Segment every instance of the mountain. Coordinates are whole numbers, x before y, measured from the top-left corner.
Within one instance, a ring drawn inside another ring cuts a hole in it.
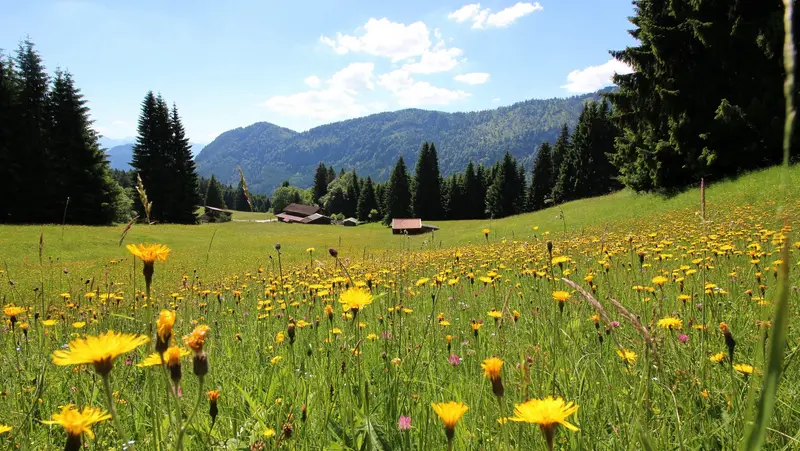
[[[128,170],[132,169],[130,165],[132,159],[134,143],[126,143],[125,144],[117,145],[106,150],[111,169]],[[190,143],[192,148],[192,155],[197,156],[205,146],[204,144]],[[130,138],[133,142],[136,138]]]
[[[311,186],[315,166],[321,161],[336,168],[355,169],[360,176],[371,176],[378,181],[385,181],[400,154],[413,169],[422,141],[435,141],[439,159],[439,166],[444,174],[462,171],[470,159],[477,163],[492,164],[508,151],[530,168],[536,148],[544,141],[554,142],[563,124],[574,126],[586,100],[599,98],[599,92],[567,98],[530,100],[491,110],[461,113],[450,113],[413,109],[381,113],[320,126],[301,133],[263,122],[225,132],[205,147],[196,158],[198,174],[208,177],[213,173],[224,183],[234,184],[238,182],[237,164],[243,168],[251,192],[268,193],[285,180],[302,187]]]
[[[119,139],[111,138],[104,136],[100,136],[98,139],[101,148],[110,149],[114,147],[135,142],[136,138],[134,137],[127,137]]]

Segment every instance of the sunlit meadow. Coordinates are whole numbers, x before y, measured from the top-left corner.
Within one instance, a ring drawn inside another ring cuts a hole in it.
[[[790,310],[785,366],[765,440],[768,449],[798,449],[800,437],[797,294],[800,239],[793,229],[800,206],[795,188],[780,198],[774,169],[708,189],[705,219],[697,190],[669,200],[621,193],[505,220],[443,223],[436,236],[395,237],[385,228],[232,223],[191,227],[136,225],[122,238],[122,228],[0,227],[3,324],[0,346],[0,449],[154,449],[441,450],[564,449],[733,449],[740,446],[764,378],[765,357],[783,270],[789,268]],[[147,242],[168,248],[137,247]]]

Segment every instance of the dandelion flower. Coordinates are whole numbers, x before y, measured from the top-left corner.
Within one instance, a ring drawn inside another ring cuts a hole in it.
[[[198,325],[191,333],[183,337],[184,343],[196,353],[200,353],[203,351],[205,340],[209,330],[209,326],[205,325]]]
[[[112,330],[98,336],[89,336],[84,339],[77,339],[69,343],[69,350],[57,350],[53,352],[52,357],[53,363],[61,366],[70,365],[93,364],[97,372],[103,377],[107,376],[113,366],[113,361],[120,355],[127,353],[148,342],[149,338],[142,335],[117,333]]]
[[[184,348],[180,348],[176,346],[172,346],[162,354],[158,352],[150,354],[140,363],[136,366],[142,368],[146,367],[157,366],[162,365],[162,355],[164,362],[167,362],[172,354],[177,351],[178,358],[181,358],[190,355],[191,353],[188,349]]]
[[[502,397],[504,393],[504,387],[502,383],[502,379],[500,374],[503,363],[503,361],[496,357],[485,359],[481,365],[482,369],[483,367],[485,377],[489,378],[492,384],[493,393],[498,397]]]
[[[652,279],[653,284],[661,287],[668,282],[667,278],[663,276],[657,276]]]
[[[156,350],[159,352],[164,352],[168,348],[170,340],[172,336],[173,327],[176,319],[176,312],[168,310],[162,310],[157,321],[157,337]]]
[[[18,307],[13,305],[9,305],[3,309],[4,314],[9,317],[13,321],[15,321],[17,317],[26,312],[26,309],[22,307]]]
[[[89,437],[93,439],[95,437],[90,427],[94,424],[112,418],[107,412],[97,408],[84,407],[82,411],[77,410],[73,405],[69,405],[62,407],[61,413],[56,413],[52,415],[51,420],[42,420],[42,424],[55,425],[59,425],[63,427],[68,435],[65,451],[75,451],[81,449],[81,435],[85,433]]]
[[[126,246],[130,253],[139,258],[146,264],[152,265],[157,260],[164,262],[171,250],[165,245],[161,244],[156,244],[152,245],[148,244],[142,244],[136,245],[130,244]]]
[[[371,293],[367,290],[356,288],[350,288],[341,294],[339,302],[343,305],[344,311],[352,311],[354,314],[361,310],[366,306],[372,303],[373,297]]]
[[[455,426],[461,418],[469,409],[465,404],[451,401],[446,403],[431,403],[433,409],[442,421],[444,423],[446,435],[449,443],[454,436]]]
[[[616,351],[618,355],[626,364],[631,365],[635,364],[638,355],[634,352],[626,349],[619,349]]]
[[[740,363],[742,364],[734,364],[733,367],[736,371],[746,376],[750,376],[749,375],[754,373],[755,369],[752,365],[744,363]]]
[[[565,302],[567,300],[571,297],[570,293],[565,291],[556,291],[552,293],[552,297],[557,301],[561,303]]]
[[[683,325],[682,320],[678,318],[672,317],[666,317],[661,319],[657,322],[657,326],[665,329],[674,330],[678,330],[682,329]]]
[[[549,449],[553,450],[553,442],[555,427],[561,425],[572,431],[578,431],[580,429],[565,420],[577,411],[579,406],[573,402],[565,403],[562,398],[555,398],[549,396],[543,399],[533,399],[521,404],[515,404],[514,417],[509,418],[510,421],[538,424],[544,435]]]
[[[720,352],[710,356],[709,359],[711,362],[718,363],[723,363],[723,360],[724,362],[726,356],[724,352]]]
[[[12,430],[13,428],[10,426],[2,424],[0,424],[0,434],[3,434],[8,432]]]

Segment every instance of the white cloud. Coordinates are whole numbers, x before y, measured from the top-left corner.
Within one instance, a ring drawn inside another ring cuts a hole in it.
[[[396,100],[401,106],[412,107],[426,105],[446,105],[452,102],[470,97],[470,93],[460,90],[452,90],[434,86],[427,82],[414,81],[409,71],[403,69],[399,69],[386,74],[382,74],[379,78],[378,84],[392,92]]]
[[[474,4],[468,4],[457,10],[448,14],[448,18],[457,22],[462,23],[468,20],[472,19],[478,15],[481,10],[480,7],[480,3]]]
[[[462,23],[468,21],[472,21],[472,28],[480,29],[493,27],[502,28],[507,27],[523,16],[530,14],[534,12],[543,10],[543,6],[538,2],[531,3],[525,2],[519,2],[512,6],[495,13],[490,13],[490,8],[481,9],[480,3],[470,4],[466,5],[459,9],[448,14],[448,18],[457,22]]]
[[[431,45],[429,28],[422,22],[418,21],[408,25],[392,22],[386,18],[378,19],[370,18],[361,30],[362,34],[358,36],[337,34],[335,39],[324,36],[320,36],[320,42],[331,47],[337,54],[345,54],[349,52],[360,52],[388,58],[394,63],[412,57],[422,55]]]
[[[455,76],[454,79],[456,81],[467,84],[472,85],[482,84],[488,82],[490,74],[486,73],[476,72],[474,73],[460,74]]]
[[[501,99],[499,98],[493,98],[491,101],[494,103],[500,102]]]
[[[373,63],[352,63],[333,75],[327,82],[332,89],[341,90],[351,94],[357,94],[362,87],[370,90],[375,89],[372,81],[374,65]]]
[[[450,71],[458,65],[457,57],[463,54],[462,50],[454,47],[449,49],[444,48],[444,44],[440,42],[433,51],[425,51],[422,55],[419,62],[412,63],[403,65],[403,69],[411,73],[428,74]]]
[[[374,63],[352,63],[331,76],[325,83],[328,87],[284,96],[274,96],[267,100],[264,105],[274,111],[291,116],[300,116],[325,121],[350,118],[366,114],[370,109],[359,101],[358,94],[363,89],[374,90],[373,77]],[[321,80],[315,76],[310,76],[303,81],[311,87],[318,88],[322,86]]]
[[[304,83],[310,87],[315,89],[320,87],[322,82],[321,82],[320,78],[315,75],[312,75],[304,79]]]
[[[581,70],[574,70],[567,75],[568,84],[561,86],[572,93],[584,93],[596,91],[612,84],[612,78],[615,73],[622,74],[627,74],[633,72],[632,68],[626,64],[613,58],[602,65],[594,66],[590,66]]]

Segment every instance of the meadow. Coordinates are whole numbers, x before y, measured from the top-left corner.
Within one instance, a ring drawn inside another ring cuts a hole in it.
[[[800,371],[795,363],[798,346],[797,269],[800,240],[792,229],[800,212],[800,168],[765,170],[708,187],[704,218],[698,189],[667,198],[624,191],[501,220],[433,222],[442,229],[434,234],[415,237],[397,236],[376,223],[353,228],[245,222],[188,226],[136,224],[122,237],[123,227],[0,226],[0,295],[3,299],[4,321],[0,342],[0,423],[0,449],[122,449],[463,450],[540,449],[734,449],[742,446],[763,384],[781,286],[789,286],[786,359],[766,437],[766,449],[800,448]],[[80,348],[82,342],[110,331],[144,335],[108,340],[106,354]],[[135,256],[125,246],[161,243],[170,250]],[[61,408],[69,404],[102,409],[85,415]],[[142,256],[152,261],[152,287],[147,287]],[[175,345],[162,358],[157,351]]]

